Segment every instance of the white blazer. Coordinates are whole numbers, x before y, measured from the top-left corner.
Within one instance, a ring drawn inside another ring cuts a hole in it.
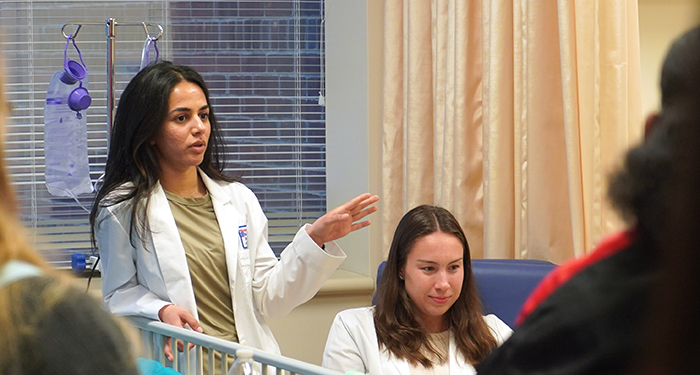
[[[223,239],[237,333],[241,344],[278,354],[280,349],[265,321],[266,317],[278,318],[286,315],[295,307],[311,299],[345,258],[343,251],[334,243],[326,243],[324,252],[307,234],[305,228],[301,228],[278,260],[267,242],[267,220],[254,193],[242,184],[214,181],[199,171],[210,195]],[[150,198],[147,214],[149,229],[145,243],[135,236],[129,242],[130,216],[125,202],[101,209],[98,216],[96,235],[100,256],[103,284],[102,290],[104,302],[110,312],[121,315],[137,315],[157,320],[159,310],[166,305],[173,304],[185,309],[198,319],[195,298],[185,253],[173,215],[161,185],[157,183]]]
[[[322,366],[331,369],[343,372],[356,371],[373,375],[408,375],[410,371],[410,365],[406,360],[397,358],[384,348],[380,351],[373,319],[374,307],[361,307],[340,312],[335,318],[329,333],[323,356]],[[476,374],[474,367],[468,363],[457,349],[454,337],[450,333],[449,348],[449,370],[451,375],[462,374]],[[503,322],[494,315],[490,314],[484,317],[486,322],[496,337],[499,345],[512,334],[512,330]]]

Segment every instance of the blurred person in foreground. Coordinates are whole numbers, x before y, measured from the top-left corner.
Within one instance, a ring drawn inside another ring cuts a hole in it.
[[[697,104],[700,97],[700,29],[694,28],[682,36],[673,44],[666,57],[661,74],[662,110],[647,117],[644,142],[629,151],[621,170],[614,174],[609,186],[609,197],[629,224],[629,229],[604,238],[592,253],[563,265],[547,276],[526,302],[520,319],[522,323],[510,338],[478,367],[479,374],[625,374],[636,363],[649,329],[643,323],[651,311],[650,299],[653,291],[659,284],[664,255],[670,252],[668,237],[661,235],[671,229],[672,218],[668,197],[676,195],[684,176],[671,177],[679,157],[679,147],[685,139],[678,130],[684,126],[697,126],[698,112],[689,103]],[[689,162],[697,168],[700,158]],[[660,324],[656,329],[665,330]]]
[[[668,224],[659,226],[658,231],[659,242],[663,240],[665,246],[661,255],[662,266],[659,282],[652,291],[649,313],[643,323],[644,335],[642,339],[641,351],[637,353],[634,366],[628,375],[700,374],[700,364],[697,357],[700,352],[700,278],[700,196],[698,188],[700,184],[700,28],[695,28],[686,34],[673,45],[669,55],[678,54],[685,58],[668,59],[664,70],[676,81],[665,80],[674,88],[674,95],[667,95],[665,116],[671,118],[676,131],[677,146],[674,150],[671,180],[664,198],[668,200],[669,214]]]
[[[102,309],[98,301],[76,288],[69,277],[54,270],[30,247],[17,217],[15,199],[5,167],[4,150],[4,122],[9,111],[9,105],[4,96],[3,74],[0,74],[0,154],[4,154],[0,161],[0,328],[0,374],[11,375],[45,374],[66,375],[92,375],[97,374],[138,375],[131,339],[124,331],[125,326]]]

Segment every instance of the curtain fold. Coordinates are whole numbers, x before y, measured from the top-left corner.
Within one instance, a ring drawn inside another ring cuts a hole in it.
[[[471,1],[412,1],[386,0],[385,5],[385,21],[383,137],[383,212],[382,221],[383,247],[387,252],[395,228],[402,215],[409,209],[424,203],[438,204],[452,211],[463,226],[475,255],[481,253],[483,232],[482,142],[481,127],[481,22],[480,3]]]
[[[382,222],[384,249],[388,249],[397,222],[406,211],[421,203],[438,204],[452,211],[465,229],[474,258],[532,258],[559,262],[590,249],[603,234],[621,226],[605,199],[608,174],[618,165],[623,151],[640,138],[642,128],[637,10],[636,1],[564,0],[554,1],[468,0],[385,0],[383,187],[384,203]]]

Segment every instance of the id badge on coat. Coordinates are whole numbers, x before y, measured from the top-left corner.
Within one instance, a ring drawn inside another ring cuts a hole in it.
[[[248,249],[247,225],[243,225],[239,226],[238,231],[239,236],[243,249]]]

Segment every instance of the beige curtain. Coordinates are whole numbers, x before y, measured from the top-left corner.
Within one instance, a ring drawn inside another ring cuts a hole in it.
[[[591,249],[600,236],[621,226],[605,199],[608,173],[619,163],[623,151],[639,138],[642,130],[637,5],[635,0],[562,0],[558,1],[502,0],[385,0],[383,172],[383,211],[382,222],[384,249],[388,249],[397,222],[407,210],[421,203],[437,204],[450,209],[461,222],[470,241],[472,257],[546,259],[557,263]]]

